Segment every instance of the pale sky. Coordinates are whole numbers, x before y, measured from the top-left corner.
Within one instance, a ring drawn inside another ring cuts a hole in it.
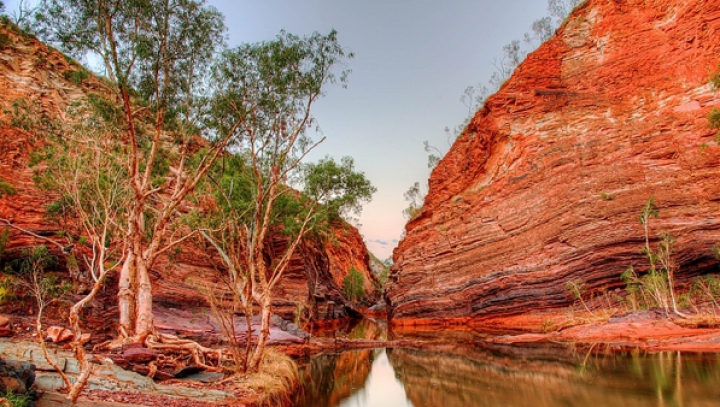
[[[402,194],[415,182],[426,184],[429,172],[422,141],[426,140],[445,151],[449,148],[444,128],[462,123],[468,109],[458,100],[467,86],[487,82],[494,69],[491,62],[501,56],[504,45],[528,32],[533,21],[547,14],[547,0],[216,0],[207,1],[225,14],[230,46],[273,39],[282,29],[297,35],[308,35],[316,31],[326,35],[331,29],[337,30],[340,44],[356,56],[347,64],[351,71],[347,90],[338,85],[328,88],[327,96],[315,105],[314,116],[327,139],[310,159],[316,160],[326,155],[339,159],[346,155],[354,157],[356,169],[362,171],[378,189],[371,203],[365,206],[360,221],[360,230],[371,252],[382,259],[389,257],[403,231],[405,222],[401,211],[407,206]],[[6,12],[10,13],[17,8],[18,0],[5,0]]]

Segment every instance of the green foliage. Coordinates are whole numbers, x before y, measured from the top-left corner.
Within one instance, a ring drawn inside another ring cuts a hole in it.
[[[58,121],[52,119],[42,111],[38,102],[30,102],[25,99],[19,98],[13,100],[10,109],[6,109],[2,112],[10,117],[10,126],[18,128],[35,135],[58,135],[60,127]]]
[[[6,34],[2,33],[1,35],[0,33],[0,50],[2,50],[6,48],[11,45],[11,41],[10,37]]]
[[[30,288],[33,292],[35,296],[42,296],[43,301],[49,301],[57,299],[61,297],[72,290],[73,286],[68,280],[62,280],[59,276],[45,271],[57,264],[57,259],[51,255],[47,247],[43,245],[29,249],[25,249],[22,254],[22,258],[13,261],[6,265],[4,272],[7,275],[2,284],[4,289],[4,300],[14,296],[17,289],[22,286]]]
[[[667,309],[669,295],[667,274],[656,272],[650,272],[640,277],[631,265],[620,277],[626,284],[626,291],[628,295],[625,300],[631,307],[634,310],[656,307]]]
[[[236,222],[248,224],[260,213],[264,213],[270,204],[270,225],[281,226],[284,233],[295,236],[305,225],[314,230],[327,228],[328,223],[343,215],[357,213],[362,202],[367,201],[375,190],[361,172],[355,172],[353,158],[345,157],[338,163],[327,157],[314,164],[301,165],[301,160],[317,143],[306,133],[315,125],[308,108],[322,93],[322,86],[336,81],[345,82],[347,71],[335,76],[332,67],[350,56],[338,44],[336,31],[325,36],[316,33],[309,37],[302,38],[283,32],[273,41],[245,45],[226,51],[213,69],[213,81],[216,85],[215,96],[210,102],[207,125],[219,134],[238,133],[233,155],[224,157],[215,164],[210,173],[212,182],[205,189],[212,189],[225,218],[232,216]],[[277,188],[272,197],[266,196],[271,188]],[[289,187],[303,190],[300,194]],[[310,216],[309,225],[305,220]]]
[[[715,129],[716,129],[720,128],[720,109],[716,108],[713,108],[708,117],[709,122],[711,127]]]
[[[76,70],[68,70],[63,73],[64,78],[72,83],[77,86],[81,86],[85,80],[87,80],[90,76],[89,72],[83,69]]]
[[[421,212],[425,197],[420,188],[420,184],[416,181],[404,194],[404,198],[409,205],[406,209],[403,210],[403,215],[409,220],[415,219]]]
[[[9,238],[9,228],[5,227],[7,228],[3,228],[0,232],[0,257],[2,257],[7,247],[7,245],[10,239]]]
[[[720,304],[718,304],[718,299],[720,299],[720,279],[715,275],[707,275],[695,278],[689,292],[685,294],[687,295],[686,304],[694,306],[696,301],[700,301],[713,304],[716,307],[720,308]]]
[[[643,208],[639,217],[639,221],[643,226],[647,226],[650,218],[653,217],[657,218],[659,215],[659,211],[655,208],[654,197],[655,196],[651,196]]]
[[[720,90],[720,63],[718,63],[716,70],[710,74],[709,81],[713,87],[717,90]]]
[[[5,268],[5,272],[11,274],[22,276],[30,275],[36,268],[43,270],[55,264],[56,260],[50,253],[47,247],[43,245],[27,249],[24,249],[22,253],[22,258],[13,261]]]
[[[714,107],[708,116],[708,120],[711,128],[720,130],[720,109]],[[719,63],[716,71],[710,74],[709,81],[715,90],[720,90],[720,63]],[[720,132],[718,132],[716,136],[716,140],[720,145]]]
[[[13,186],[5,181],[4,181],[0,179],[0,198],[1,198],[5,195],[13,195],[17,194],[17,189]]]
[[[360,271],[353,267],[350,270],[347,276],[343,280],[343,292],[346,298],[351,301],[355,302],[360,300],[365,296],[364,287],[364,277]]]
[[[28,407],[33,405],[33,399],[31,395],[27,394],[14,394],[11,389],[5,394],[0,396],[0,400],[5,400],[9,403],[9,407]],[[2,3],[0,3],[0,6],[2,6]]]
[[[206,6],[204,1],[190,0],[148,0],[105,3],[88,2],[80,0],[41,0],[38,5],[39,12],[34,25],[40,37],[47,42],[55,44],[64,52],[78,59],[92,53],[102,59],[109,75],[121,89],[128,91],[132,88],[139,99],[148,101],[153,100],[167,108],[167,124],[187,119],[197,100],[196,85],[202,82],[213,55],[218,47],[223,44],[225,27],[222,15],[215,8]],[[164,80],[156,81],[158,72]],[[112,26],[112,32],[105,30],[106,26]]]
[[[17,298],[17,290],[19,286],[19,280],[15,276],[9,275],[0,274],[0,304],[6,304],[4,303],[15,301]]]
[[[589,308],[583,298],[583,297],[587,290],[587,287],[585,283],[582,279],[577,279],[579,280],[568,281],[565,286],[566,290],[571,293],[571,295],[579,300],[588,313],[594,316],[596,315]]]
[[[720,109],[716,108],[713,108],[711,112],[709,113],[708,118],[709,123],[712,129],[720,129]],[[716,140],[719,144],[720,142],[720,132],[718,132],[716,136]]]
[[[253,137],[240,138],[246,148],[252,148],[251,144],[256,144],[256,152],[263,154],[257,158],[262,166],[274,164],[272,153],[287,142],[294,144],[294,153],[303,154],[312,144],[305,132],[314,126],[313,119],[305,120],[305,114],[309,112],[307,105],[322,95],[322,86],[339,81],[345,84],[348,72],[343,70],[338,78],[331,69],[353,55],[345,52],[337,41],[337,34],[334,30],[325,36],[315,33],[311,36],[302,38],[282,31],[274,41],[242,45],[224,52],[218,63],[214,64],[212,78],[216,86],[216,94],[211,104],[210,127],[222,134],[236,132]],[[292,157],[278,157],[285,166],[290,163]],[[263,142],[271,142],[270,148],[258,148]],[[245,121],[239,129],[236,125],[242,117]],[[277,138],[281,133],[289,137]]]
[[[601,192],[600,194],[600,198],[604,200],[609,201],[614,199],[614,195],[609,193]]]
[[[682,316],[677,307],[674,285],[674,267],[671,260],[674,240],[668,233],[661,233],[659,242],[656,250],[652,249],[649,242],[649,221],[651,217],[659,217],[659,212],[655,207],[654,199],[652,195],[642,209],[639,220],[644,229],[645,244],[643,248],[643,252],[648,260],[649,266],[647,273],[641,276],[637,274],[632,266],[621,275],[621,279],[625,282],[628,295],[627,300],[634,309],[653,307],[663,308],[667,314],[671,306],[675,313]]]
[[[322,213],[330,221],[338,220],[342,216],[348,218],[353,214],[358,215],[362,209],[362,203],[369,202],[372,196],[377,190],[367,179],[362,172],[355,172],[354,161],[351,157],[346,156],[341,159],[341,163],[336,163],[332,158],[326,157],[318,162],[306,165],[304,169],[304,195],[316,202],[323,204]]]

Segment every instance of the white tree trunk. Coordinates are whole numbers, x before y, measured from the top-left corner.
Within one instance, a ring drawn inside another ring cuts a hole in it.
[[[251,359],[248,365],[248,372],[258,372],[263,358],[265,348],[269,334],[271,310],[271,297],[268,293],[264,293],[262,302],[261,303],[261,332],[258,339],[258,343],[254,351]]]
[[[119,281],[118,301],[119,311],[119,320],[121,335],[130,336],[134,335],[136,315],[134,287],[137,285],[137,276],[136,259],[134,253],[129,251],[121,269]]]
[[[149,335],[154,332],[153,315],[153,302],[149,272],[147,265],[144,260],[138,262],[137,272],[139,285],[137,290],[138,296],[136,300],[136,315],[135,336],[143,340]]]

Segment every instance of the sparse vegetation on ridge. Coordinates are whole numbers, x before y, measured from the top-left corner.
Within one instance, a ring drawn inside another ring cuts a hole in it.
[[[558,28],[562,26],[570,14],[585,3],[585,0],[548,0],[548,11],[549,15],[534,21],[531,27],[531,33],[524,33],[523,41],[514,40],[503,47],[503,55],[498,59],[496,58],[491,62],[495,70],[485,85],[481,82],[476,85],[468,86],[460,97],[460,101],[467,109],[467,114],[461,123],[453,128],[445,127],[447,147],[433,145],[427,139],[423,143],[423,147],[427,155],[427,165],[431,171],[436,167],[446,153],[447,149],[463,134],[476,112],[482,109],[488,97],[497,91],[512,75],[515,70],[522,62],[530,51],[523,48],[523,43],[532,50],[551,38]],[[403,214],[408,221],[414,219],[421,209],[427,187],[421,188],[420,183],[416,182],[405,193],[405,199],[409,204],[408,208],[403,210]]]

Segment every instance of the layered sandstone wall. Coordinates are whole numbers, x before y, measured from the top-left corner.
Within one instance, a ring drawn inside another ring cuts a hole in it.
[[[641,253],[645,237],[637,216],[652,196],[661,215],[649,223],[653,246],[663,230],[676,238],[674,258],[680,278],[718,269],[711,249],[720,242],[720,148],[706,119],[711,108],[720,106],[720,94],[708,86],[708,74],[720,61],[720,0],[589,0],[571,15],[553,38],[532,53],[498,92],[488,100],[431,175],[428,195],[421,213],[406,225],[406,236],[394,253],[394,264],[385,296],[396,324],[428,323],[438,320],[494,317],[569,305],[573,299],[564,286],[570,280],[583,280],[591,292],[621,286],[620,274],[631,264],[642,271],[648,262]]]

